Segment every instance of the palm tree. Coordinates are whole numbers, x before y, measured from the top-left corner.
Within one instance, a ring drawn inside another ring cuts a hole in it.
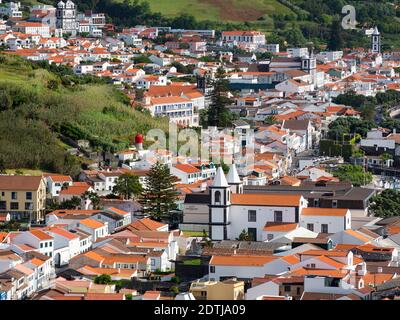
[[[248,233],[244,228],[238,238],[235,239],[238,241],[250,241],[250,237]]]
[[[87,191],[83,193],[81,197],[82,200],[90,200],[93,208],[95,210],[99,210],[100,198],[97,194],[97,193],[91,191]]]
[[[382,167],[382,168],[384,167],[384,163],[393,158],[392,155],[386,152],[384,153],[380,156]]]

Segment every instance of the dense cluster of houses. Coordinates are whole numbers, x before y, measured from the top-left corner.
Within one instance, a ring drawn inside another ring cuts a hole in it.
[[[187,30],[141,26],[119,30],[106,23],[105,14],[91,12],[79,13],[74,3],[70,0],[59,2],[56,6],[34,5],[26,17],[19,3],[8,2],[0,6],[0,15],[9,19],[0,21],[0,45],[4,54],[18,55],[30,60],[70,66],[77,75],[91,75],[106,78],[114,85],[124,89],[131,99],[130,107],[148,111],[154,117],[165,117],[181,127],[200,127],[200,110],[208,109],[211,83],[222,68],[229,86],[227,95],[234,102],[227,108],[238,116],[229,131],[210,126],[204,130],[201,145],[208,156],[177,155],[167,149],[148,150],[143,148],[143,136],[138,133],[132,146],[94,162],[77,177],[48,173],[38,176],[0,174],[0,228],[19,221],[20,231],[0,231],[0,300],[34,299],[39,300],[163,300],[167,299],[188,300],[371,300],[397,296],[399,291],[399,272],[400,220],[396,217],[384,219],[369,216],[368,207],[377,189],[354,186],[335,177],[328,168],[343,162],[343,157],[318,156],[314,153],[327,135],[331,123],[338,119],[361,118],[360,113],[349,106],[332,103],[332,98],[350,90],[368,97],[389,89],[400,90],[399,51],[381,52],[381,36],[377,28],[370,31],[371,50],[324,51],[315,53],[307,48],[289,48],[282,52],[277,44],[267,43],[264,33],[256,31]],[[140,203],[112,195],[119,176],[128,173],[136,175],[144,188],[149,169],[157,162],[166,163],[175,179],[178,198],[179,221],[173,225],[143,216]],[[379,157],[384,152],[400,157],[400,135],[382,128],[374,128],[359,143],[365,154],[363,166],[392,167],[394,159]],[[79,200],[72,209],[49,209],[51,205],[74,201]],[[242,153],[251,150],[252,161],[235,161],[234,156]],[[87,193],[97,193],[101,202],[95,206]],[[111,284],[94,281],[105,274],[111,278]],[[90,148],[87,141],[78,141],[81,150]],[[214,157],[221,157],[229,169],[214,161]],[[271,59],[261,59],[263,53],[271,53]]]
[[[381,219],[367,215],[369,202],[376,190],[352,186],[348,183],[310,178],[319,174],[306,167],[302,174],[309,174],[308,178],[285,177],[277,184],[257,185],[245,184],[235,165],[225,174],[221,166],[178,164],[172,167],[177,179],[176,188],[182,192],[183,219],[178,228],[138,215],[141,206],[133,200],[109,199],[102,197],[102,209],[93,209],[91,202],[82,196],[82,204],[74,209],[59,209],[43,215],[39,203],[51,199],[64,202],[67,193],[80,197],[88,190],[104,195],[101,190],[91,187],[98,180],[117,179],[121,171],[82,171],[81,178],[87,182],[75,181],[68,176],[48,173],[40,177],[9,175],[0,175],[1,206],[0,225],[16,220],[23,222],[28,217],[45,219],[41,224],[31,223],[26,230],[0,232],[0,298],[6,300],[28,299],[57,300],[131,299],[140,300],[186,299],[208,300],[225,299],[244,300],[307,300],[324,299],[345,300],[378,299],[391,294],[398,287],[400,219],[395,218]],[[177,295],[163,291],[161,284],[170,283],[181,276],[182,292]],[[96,283],[95,278],[108,274],[114,282],[107,284]],[[122,288],[117,286],[118,281],[133,284]],[[147,288],[142,281],[153,284]],[[211,240],[212,246],[205,239]]]
[[[2,9],[9,20],[0,22],[0,44],[8,54],[15,54],[34,61],[45,60],[52,64],[71,66],[76,74],[89,74],[109,78],[114,85],[129,85],[133,88],[143,89],[147,92],[139,101],[132,96],[134,106],[140,105],[148,109],[153,116],[164,116],[182,126],[199,126],[199,110],[208,106],[208,80],[214,79],[217,69],[223,67],[231,89],[236,93],[230,96],[236,103],[229,108],[247,120],[262,121],[269,116],[274,116],[281,120],[300,120],[309,119],[316,123],[325,123],[338,115],[357,116],[357,112],[346,106],[337,106],[329,102],[334,96],[352,89],[357,93],[369,96],[388,89],[399,89],[398,75],[395,71],[398,65],[397,51],[381,53],[381,36],[377,28],[368,33],[372,40],[372,50],[357,49],[345,51],[323,51],[315,54],[307,48],[290,48],[281,52],[278,44],[268,44],[263,33],[256,31],[224,31],[218,36],[214,30],[188,30],[140,26],[115,31],[113,26],[105,23],[105,14],[91,12],[79,13],[74,3],[70,0],[66,2],[61,1],[54,7],[47,5],[37,5],[32,7],[27,19],[19,15],[21,8],[18,3],[6,3]],[[271,59],[257,59],[258,55],[267,52],[273,55]],[[188,68],[186,73],[179,72],[173,62]],[[245,53],[233,54],[233,48],[238,48]],[[166,39],[163,43],[155,42],[161,35]],[[147,58],[135,64],[135,58]],[[190,82],[188,78],[197,78],[197,83]]]

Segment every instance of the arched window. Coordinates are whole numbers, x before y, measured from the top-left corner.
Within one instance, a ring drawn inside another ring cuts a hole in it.
[[[221,202],[221,195],[220,191],[216,191],[215,194],[215,202]]]

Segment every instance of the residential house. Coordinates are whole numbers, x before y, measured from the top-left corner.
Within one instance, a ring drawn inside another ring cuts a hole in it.
[[[45,203],[46,195],[46,185],[44,179],[40,176],[24,176],[2,175],[0,178],[0,212],[7,212],[11,214],[11,219],[22,220],[26,220],[36,222],[42,221],[44,218]]]
[[[40,229],[32,229],[28,231],[21,232],[12,237],[11,242],[13,244],[20,245],[18,244],[26,245],[30,246],[34,250],[45,256],[53,258],[54,256],[54,238],[50,235]]]
[[[233,279],[227,279],[223,281],[204,281],[198,280],[191,283],[190,287],[189,292],[192,293],[196,300],[244,300],[244,282]]]
[[[60,193],[60,192],[64,186],[68,186],[72,185],[72,179],[70,176],[53,174],[47,174],[49,175],[44,175],[46,179],[47,188],[47,192],[51,194],[52,197],[58,197]]]

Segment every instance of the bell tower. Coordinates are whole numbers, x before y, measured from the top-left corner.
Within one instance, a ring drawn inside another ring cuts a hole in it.
[[[64,33],[65,32],[75,33],[77,32],[76,11],[76,7],[74,3],[72,1],[68,0],[67,2],[60,1],[57,5],[56,14],[57,22],[56,20],[56,25],[58,29],[62,29]]]
[[[231,188],[231,192],[237,194],[242,194],[243,192],[243,184],[240,178],[235,164],[232,164],[229,171],[227,175],[227,181]]]
[[[229,212],[231,203],[231,188],[227,181],[224,173],[221,166],[217,170],[217,172],[212,185],[209,187],[210,193],[209,217],[210,227],[210,233],[209,237],[213,240],[224,240],[228,239]]]
[[[309,74],[311,79],[311,82],[314,83],[316,82],[317,64],[316,58],[314,55],[313,50],[310,50],[309,54],[308,55],[301,58],[301,69]]]
[[[373,32],[371,37],[372,39],[372,53],[377,53],[377,54],[381,53],[381,35],[377,27],[376,26]]]

